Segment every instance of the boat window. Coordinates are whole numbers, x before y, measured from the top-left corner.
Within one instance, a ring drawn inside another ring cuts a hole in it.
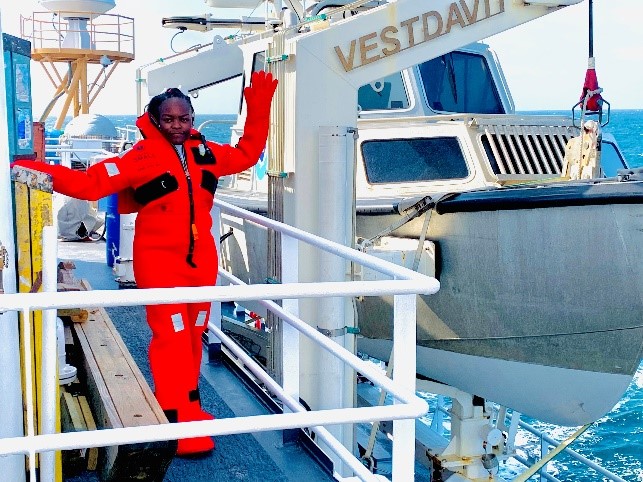
[[[358,91],[358,111],[383,110],[408,109],[409,105],[409,101],[401,71],[360,87]]]
[[[426,94],[429,106],[432,110],[440,112],[457,112],[495,114],[505,113],[486,59],[481,55],[456,51],[441,56],[426,62],[419,64],[419,72]]]
[[[604,140],[601,144],[601,166],[606,177],[613,177],[617,176],[617,170],[622,169],[627,167],[616,146],[612,143]]]
[[[435,137],[431,138],[418,138],[375,140],[366,141],[360,144],[368,182],[372,184],[388,183],[417,182],[466,178],[469,173],[460,144],[456,137]]]
[[[265,52],[258,52],[254,54],[253,59],[253,63],[252,72],[260,71],[261,70],[265,70],[266,66],[265,65]]]
[[[265,52],[258,52],[253,55],[252,73],[254,72],[266,69],[266,65],[265,60],[266,57]],[[240,95],[238,113],[241,114],[244,97],[243,92],[246,85],[246,78],[244,72],[243,79],[241,83],[241,91]]]

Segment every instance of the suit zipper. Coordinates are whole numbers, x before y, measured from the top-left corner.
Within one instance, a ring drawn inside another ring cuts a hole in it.
[[[195,215],[193,195],[193,188],[187,162],[187,152],[184,146],[185,164],[181,159],[180,154],[174,148],[185,175],[188,189],[189,205],[190,209],[189,230],[189,247],[186,261],[191,267],[195,268],[197,267],[193,260],[195,241],[198,237],[198,232],[195,223]]]

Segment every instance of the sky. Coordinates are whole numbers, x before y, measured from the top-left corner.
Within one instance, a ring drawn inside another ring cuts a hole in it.
[[[578,100],[583,85],[588,55],[588,5],[585,1],[484,40],[495,50],[503,67],[517,110],[533,110],[570,109]],[[599,84],[604,90],[603,96],[614,109],[643,109],[643,0],[594,0],[594,53]],[[136,113],[135,68],[171,54],[170,42],[176,30],[161,27],[162,17],[185,15],[201,15],[209,11],[225,18],[234,18],[250,14],[249,10],[237,9],[222,11],[207,6],[203,0],[116,0],[116,7],[109,12],[135,18],[136,58],[131,63],[118,65],[105,88],[92,105],[91,112],[106,114],[132,114]],[[233,80],[223,87],[204,90],[193,103],[198,114],[235,113],[238,106],[239,80]],[[20,15],[29,16],[31,12],[44,10],[37,0],[0,0],[0,20],[3,32],[20,36]],[[54,88],[41,67],[32,64],[33,117],[38,118],[54,94]],[[176,37],[172,44],[177,51],[199,43],[208,44],[216,33],[223,36],[234,31],[212,31],[207,33],[187,32]],[[59,100],[55,113],[61,105]]]

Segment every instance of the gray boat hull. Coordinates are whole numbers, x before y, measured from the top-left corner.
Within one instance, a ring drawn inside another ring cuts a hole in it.
[[[426,238],[436,244],[435,270],[442,287],[436,295],[417,297],[417,373],[505,405],[530,416],[561,425],[580,425],[601,418],[621,397],[639,366],[643,352],[643,183],[605,183],[489,190],[461,194],[437,205],[432,213]],[[385,361],[390,353],[393,320],[392,298],[368,297],[358,300],[358,350]],[[236,238],[227,249],[228,263],[237,274],[260,273],[251,282],[265,282],[265,233],[258,226],[235,226],[246,232],[245,239]],[[357,237],[369,238],[395,222],[399,213],[357,212]],[[390,234],[395,237],[419,239],[424,219],[420,216]]]

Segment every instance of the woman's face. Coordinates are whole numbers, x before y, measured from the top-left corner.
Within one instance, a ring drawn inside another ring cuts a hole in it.
[[[159,114],[159,129],[163,136],[174,145],[182,144],[188,139],[192,125],[192,114],[188,102],[184,99],[173,97],[166,100],[160,105]]]

